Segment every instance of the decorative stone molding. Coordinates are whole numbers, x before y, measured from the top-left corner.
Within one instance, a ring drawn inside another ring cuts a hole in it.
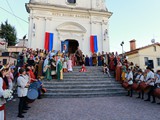
[[[55,12],[57,13],[52,13],[52,15],[56,16],[65,17],[69,17],[82,18],[87,19],[91,17],[88,15],[84,15],[72,13],[59,13]]]
[[[77,23],[73,22],[66,22],[62,24],[57,27],[57,31],[62,31],[69,32],[82,33],[86,33],[87,30],[81,25]]]

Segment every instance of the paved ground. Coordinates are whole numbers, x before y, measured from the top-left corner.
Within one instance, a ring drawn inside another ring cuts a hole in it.
[[[25,116],[26,117],[22,120],[156,120],[160,119],[160,113],[159,115],[160,109],[160,105],[154,104],[148,102],[144,102],[143,100],[135,98],[125,97],[106,97],[102,98],[77,98],[57,99],[51,99],[45,98],[40,100],[36,100],[34,103],[30,104],[31,108],[28,112],[24,114]],[[8,103],[7,108],[7,120],[20,120],[16,117],[17,115],[17,107],[18,99],[16,102],[12,102]]]

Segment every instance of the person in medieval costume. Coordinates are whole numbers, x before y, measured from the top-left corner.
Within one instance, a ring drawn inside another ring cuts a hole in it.
[[[71,58],[67,61],[67,64],[68,72],[72,72],[73,70],[72,66],[73,66]]]
[[[77,62],[77,65],[82,65],[83,61],[83,56],[82,52],[79,48],[79,46],[75,53],[76,58]]]
[[[86,55],[85,60],[85,66],[89,66],[89,59],[88,55]]]
[[[51,61],[50,59],[51,65],[51,73],[53,79],[56,75],[56,64],[55,55],[53,55]]]
[[[93,66],[96,66],[97,64],[97,54],[95,53],[93,53],[92,58],[93,62]]]
[[[44,62],[42,57],[41,56],[38,64],[38,72],[37,76],[40,77],[44,76],[41,74],[43,74],[42,70],[43,72],[42,68],[43,70],[43,62]]]
[[[58,80],[62,80],[63,78],[63,67],[61,59],[59,58],[57,62],[57,78]]]
[[[51,80],[52,79],[51,74],[51,70],[50,66],[51,68],[50,64],[49,57],[47,56],[44,62],[43,70],[45,74],[45,77],[47,80]]]
[[[102,57],[100,53],[98,53],[98,66],[102,66]]]
[[[118,61],[118,63],[116,67],[116,80],[119,81],[121,80],[121,76],[122,70],[121,72],[122,68],[122,65],[120,61]]]
[[[71,54],[72,65],[75,66],[76,66],[76,58],[74,53],[72,56]]]
[[[6,120],[5,117],[5,104],[6,102],[4,98],[3,99],[4,88],[5,90],[4,86],[4,82],[2,78],[3,78],[2,69],[3,71],[3,66],[0,66],[0,120]]]
[[[89,59],[89,62],[90,66],[93,66],[92,55]]]

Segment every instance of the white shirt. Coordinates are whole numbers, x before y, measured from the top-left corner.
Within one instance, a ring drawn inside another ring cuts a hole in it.
[[[144,81],[144,76],[141,74],[137,75],[137,76],[135,80],[138,81],[139,84],[141,82]]]
[[[3,85],[3,80],[0,76],[0,106],[1,106],[5,103],[6,103],[5,99],[3,98],[2,98],[4,94]],[[0,116],[0,118],[1,118],[1,117]]]
[[[0,97],[4,96],[3,95],[3,80],[0,76]]]
[[[147,73],[147,76],[145,81],[147,82],[148,81],[152,79],[154,79],[154,73],[151,71]],[[154,82],[150,82],[149,85],[154,86]]]
[[[157,83],[157,87],[160,88],[160,75],[157,74],[157,78],[155,82],[156,85]]]
[[[17,91],[18,97],[23,97],[27,96],[27,91],[25,87],[27,85],[27,81],[25,76],[21,75],[17,78],[17,84],[18,86]]]
[[[128,84],[130,85],[133,84],[133,74],[131,70],[130,72],[126,74],[125,78],[128,80]],[[131,80],[130,81],[130,79],[131,79]]]

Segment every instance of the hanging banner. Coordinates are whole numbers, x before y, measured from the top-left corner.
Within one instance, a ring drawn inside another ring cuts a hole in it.
[[[96,52],[98,52],[98,47],[97,36],[94,36],[94,52],[98,53]]]
[[[49,44],[49,33],[47,32],[46,31],[45,35],[44,48],[45,50],[49,50],[48,46]]]
[[[90,49],[93,54],[94,52],[94,37],[92,36],[90,36]]]
[[[45,35],[44,48],[45,50],[52,51],[53,49],[53,44],[54,40],[53,42],[54,36],[54,35],[55,34],[51,33],[46,32]]]
[[[53,49],[53,41],[54,35],[55,34],[51,33],[49,35],[49,51],[52,51]]]
[[[96,35],[94,36],[90,36],[90,49],[92,53],[96,52],[97,54],[98,50],[98,45],[97,36]]]

